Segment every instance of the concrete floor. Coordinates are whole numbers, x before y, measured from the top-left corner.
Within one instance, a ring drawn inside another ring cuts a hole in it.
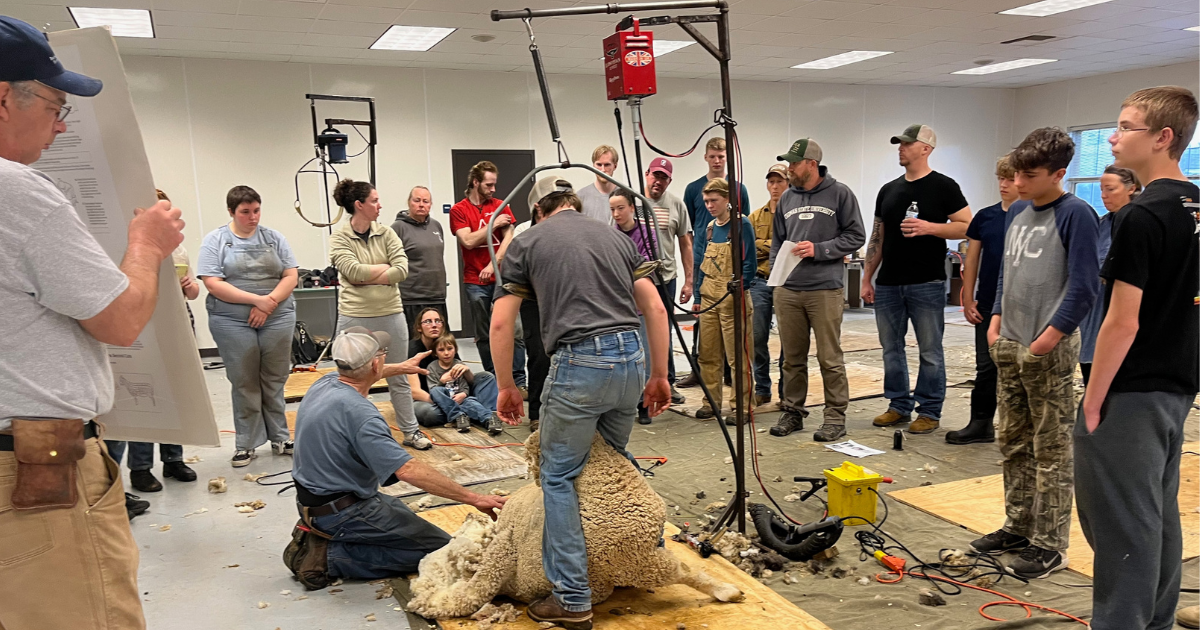
[[[241,479],[245,474],[289,471],[291,458],[271,456],[269,448],[259,448],[259,458],[247,468],[234,469],[229,466],[233,437],[228,384],[221,369],[204,373],[219,426],[223,431],[221,448],[185,447],[185,457],[199,456],[197,483],[185,484],[167,479],[162,492],[142,495],[153,504],[149,512],[133,520],[133,532],[141,550],[140,581],[148,628],[217,628],[298,630],[411,627],[393,599],[376,600],[377,584],[351,582],[309,594],[289,574],[280,557],[296,519],[293,492],[277,495],[278,487],[266,487]],[[915,605],[916,592],[925,585],[912,579],[895,586],[876,584],[864,587],[845,581],[808,577],[793,585],[784,585],[778,575],[765,582],[834,629],[1049,627],[1062,624],[1044,617],[1001,625],[984,620],[974,609],[995,597],[972,593],[951,598],[949,606],[931,609]],[[733,476],[731,467],[719,464],[727,454],[717,426],[668,412],[647,427],[635,426],[629,449],[636,455],[663,455],[671,459],[650,482],[670,505],[680,505],[680,514],[669,516],[674,522],[697,522],[698,507],[688,504],[696,490],[706,490],[710,501],[729,494]],[[943,432],[966,425],[969,389],[949,388],[942,429],[933,435],[911,437],[904,452],[870,458],[869,466],[898,478],[893,490],[923,483],[915,467],[929,461],[942,463],[934,483],[998,473],[996,446],[948,447]],[[805,430],[783,439],[757,434],[764,477],[819,474],[819,469],[837,465],[844,458],[811,442],[812,425]],[[899,535],[918,553],[933,557],[941,546],[963,546],[972,536],[960,528],[892,501],[888,531]],[[1090,610],[1090,589],[1066,585],[1086,585],[1088,580],[1063,572],[1052,580],[1002,589],[1083,616]],[[973,377],[973,332],[970,327],[947,325],[945,339],[948,383],[958,383]],[[851,439],[885,450],[890,448],[892,431],[870,427],[870,419],[887,407],[881,398],[851,402],[848,423]],[[839,543],[841,561],[867,575],[878,571],[874,564],[858,562],[858,547],[849,531]],[[874,330],[873,314],[867,310],[846,312],[846,329]],[[847,361],[882,366],[880,351],[848,353]],[[785,504],[794,516],[807,521],[820,514],[815,505]],[[261,499],[268,505],[251,516],[238,513],[233,503]],[[227,478],[229,492],[209,495],[205,482],[219,475]],[[529,432],[524,426],[510,428],[507,441],[523,441]],[[1185,583],[1196,586],[1196,561],[1185,564]],[[1198,439],[1196,412],[1187,423],[1187,440]],[[529,482],[516,479],[489,485],[513,490]],[[478,358],[469,340],[460,347],[468,363]],[[759,429],[774,424],[777,413],[755,418]],[[748,474],[752,502],[762,497],[756,483]],[[790,484],[769,484],[772,493],[785,494]],[[681,375],[690,370],[682,356],[675,359]],[[1180,604],[1196,604],[1196,594],[1184,594]],[[948,309],[947,320],[961,319],[961,314]],[[916,368],[916,352],[909,352],[910,369]],[[1023,615],[1016,611],[1001,616],[1014,619]],[[684,395],[699,396],[699,389],[689,389]],[[366,621],[373,612],[378,622]]]

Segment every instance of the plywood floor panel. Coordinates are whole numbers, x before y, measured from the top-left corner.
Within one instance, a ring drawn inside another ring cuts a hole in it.
[[[702,569],[712,577],[734,584],[746,594],[746,600],[740,603],[721,603],[687,586],[679,585],[655,588],[653,594],[641,589],[620,589],[595,609],[594,627],[600,630],[666,630],[676,628],[679,622],[697,630],[707,623],[707,630],[828,630],[827,626],[719,556],[702,559],[688,547],[668,539],[679,530],[668,522],[666,526],[667,548],[693,569]],[[420,516],[451,533],[455,532],[472,508],[459,505],[422,512]],[[468,619],[454,619],[438,622],[444,630],[477,630],[477,623]],[[496,630],[536,630],[537,624],[522,615],[516,622],[492,626]],[[631,608],[636,614],[612,615],[608,610]]]
[[[1005,520],[1002,475],[995,475],[921,487],[911,488],[889,492],[888,496],[906,504],[980,534],[992,532],[1000,528]],[[1200,556],[1200,515],[1197,511],[1200,501],[1200,458],[1185,451],[1197,452],[1200,443],[1184,444],[1185,453],[1182,458],[1179,498],[1181,523],[1183,531],[1183,560]],[[1069,569],[1089,577],[1093,577],[1093,554],[1080,527],[1077,514],[1073,508],[1068,552]]]
[[[416,460],[424,462],[459,484],[467,486],[494,482],[527,474],[528,468],[524,458],[524,448],[519,446],[504,446],[485,431],[473,425],[469,433],[458,433],[454,428],[422,428],[429,438],[440,445],[425,451],[405,447]],[[376,402],[377,406],[398,442],[403,442],[403,436],[396,428],[395,415],[390,402]],[[403,497],[424,492],[408,483],[401,482],[381,489],[384,494]],[[294,431],[296,412],[290,411],[286,413],[289,429]],[[460,446],[452,446],[448,444],[468,444],[492,448],[475,448]],[[461,460],[453,460],[454,455],[461,456]],[[508,434],[500,434],[500,438],[505,439]]]
[[[334,372],[336,368],[320,368],[313,372],[297,372],[290,374],[285,384],[284,392],[286,402],[299,402],[315,382],[326,374]],[[371,387],[371,393],[377,393],[387,391],[387,384],[385,380],[381,379]]]

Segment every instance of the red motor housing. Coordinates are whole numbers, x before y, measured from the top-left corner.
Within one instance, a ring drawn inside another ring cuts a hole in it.
[[[619,31],[603,40],[607,100],[622,100],[631,97],[653,96],[656,92],[656,82],[653,47],[653,33],[650,31],[640,32],[639,23],[635,18],[632,31]]]

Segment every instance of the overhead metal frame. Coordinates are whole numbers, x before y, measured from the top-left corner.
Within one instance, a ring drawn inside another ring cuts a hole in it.
[[[737,146],[732,111],[730,64],[731,52],[729,9],[727,0],[680,0],[662,2],[622,3],[555,9],[492,10],[492,21],[517,19],[525,21],[531,37],[531,50],[553,139],[560,147],[560,163],[536,168],[521,181],[532,180],[537,173],[552,169],[583,168],[633,194],[644,203],[651,222],[657,223],[649,199],[590,165],[568,162],[560,142],[557,123],[540,55],[532,41],[531,19],[537,18],[690,9],[716,9],[718,13],[698,16],[662,16],[639,20],[643,26],[671,23],[677,24],[718,62],[722,99],[721,124],[724,128],[727,152],[732,158]],[[738,368],[733,371],[734,389],[733,399],[737,429],[736,444],[732,442],[716,408],[718,421],[733,454],[736,486],[734,499],[712,527],[714,532],[731,525],[736,518],[738,532],[746,532],[745,435],[747,401],[742,391],[746,372],[742,366],[745,355],[745,299],[734,299],[734,349]],[[727,164],[731,209],[730,243],[733,260],[733,278],[727,289],[735,296],[742,296],[742,268],[744,252],[741,247],[742,211],[736,159],[728,159]],[[694,26],[698,23],[716,23],[718,40],[715,45]],[[497,274],[497,283],[502,282],[500,268],[496,261],[494,245],[489,237],[488,250]],[[494,230],[494,223],[500,212],[495,212],[488,224],[488,234]],[[509,204],[518,187],[504,201],[501,208]],[[639,150],[639,178],[644,189]]]

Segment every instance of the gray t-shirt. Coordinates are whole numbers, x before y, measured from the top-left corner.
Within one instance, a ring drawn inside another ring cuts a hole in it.
[[[536,296],[541,322],[541,335],[547,354],[553,354],[560,343],[572,343],[598,335],[640,329],[640,323],[633,295],[633,274],[642,260],[632,240],[622,233],[568,209],[540,221],[536,230],[530,230],[513,239],[501,268],[502,282],[531,286]],[[509,293],[498,284],[495,294],[497,298]]]
[[[98,315],[129,286],[128,279],[89,232],[68,200],[47,176],[32,168],[0,158],[0,269],[0,337],[5,345],[0,375],[0,430],[9,430],[12,418],[92,419],[111,410],[114,396],[114,384],[105,345],[88,334],[78,322]]]
[[[612,214],[609,195],[599,190],[594,183],[575,192],[583,203],[583,215],[600,221],[607,225],[612,225]]]
[[[445,383],[441,383],[442,376],[456,365],[466,364],[456,358],[448,368],[443,368],[438,360],[434,360],[426,366],[428,373],[426,377],[427,386],[430,391],[436,387],[446,387],[452,395],[462,392],[469,393],[470,386],[465,375]]]
[[[379,486],[413,457],[395,439],[377,407],[352,387],[340,381],[336,372],[322,377],[307,392],[297,412],[292,476],[307,490],[318,495],[330,495],[351,492],[364,499],[376,495]]]
[[[663,196],[654,201],[654,209],[657,226],[657,234],[662,260],[662,276],[664,281],[669,281],[675,278],[677,273],[676,258],[676,243],[678,238],[689,235],[693,233],[692,223],[687,213],[687,209],[683,201],[668,191],[664,191]]]

